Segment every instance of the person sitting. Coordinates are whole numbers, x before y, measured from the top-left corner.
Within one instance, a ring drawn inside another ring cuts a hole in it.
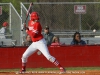
[[[81,36],[79,32],[75,32],[73,37],[73,41],[72,39],[71,45],[86,45],[86,42],[83,40],[81,40]]]
[[[65,45],[65,44],[60,42],[60,40],[58,36],[54,36],[52,41],[51,46],[55,46],[59,45],[57,46],[61,45]]]
[[[50,46],[52,42],[52,40],[54,36],[54,34],[53,33],[49,31],[49,26],[45,26],[43,36],[46,41],[48,47],[49,46]]]
[[[6,39],[5,35],[6,31],[6,29],[7,29],[9,25],[8,22],[5,22],[1,25],[3,26],[0,30],[0,39]]]
[[[22,46],[30,46],[32,43],[31,37],[28,35],[26,35],[26,39],[23,43]]]

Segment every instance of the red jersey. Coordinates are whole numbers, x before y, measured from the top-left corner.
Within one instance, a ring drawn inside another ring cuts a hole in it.
[[[42,29],[41,24],[39,22],[35,22],[35,23],[31,20],[28,22],[28,26],[29,30],[27,33],[31,36],[32,41],[35,42],[41,40],[43,37],[42,33],[41,35]]]

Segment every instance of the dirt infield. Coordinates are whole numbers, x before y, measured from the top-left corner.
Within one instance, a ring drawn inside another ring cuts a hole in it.
[[[0,72],[0,75],[59,75],[59,72],[55,71],[57,72],[53,71],[35,71],[31,72],[28,72],[24,74],[16,74],[16,72]],[[99,70],[95,70],[91,71],[89,70],[85,70],[87,71],[65,71],[67,72],[61,75],[100,75],[100,71]]]

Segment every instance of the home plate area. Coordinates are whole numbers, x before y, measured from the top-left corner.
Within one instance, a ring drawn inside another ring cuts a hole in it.
[[[100,75],[100,71],[98,70],[88,70],[84,71],[66,71],[66,73],[61,73],[57,71],[34,71],[30,72],[32,71],[21,74],[18,72],[0,72],[0,75],[57,75],[61,74],[66,75]]]

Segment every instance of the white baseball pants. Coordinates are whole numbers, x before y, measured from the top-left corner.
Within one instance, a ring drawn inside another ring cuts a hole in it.
[[[56,59],[54,58],[56,57],[51,56],[48,49],[46,42],[44,39],[42,39],[36,42],[33,42],[27,49],[22,56],[22,63],[26,63],[29,56],[36,52],[36,50],[40,50],[45,57],[50,61],[53,63]]]

